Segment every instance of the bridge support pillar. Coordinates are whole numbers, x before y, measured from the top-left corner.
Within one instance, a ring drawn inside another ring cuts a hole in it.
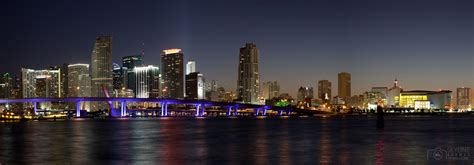
[[[291,110],[287,110],[286,113],[287,116],[290,116],[291,112]]]
[[[36,116],[37,112],[37,102],[33,102],[34,108],[34,113]]]
[[[78,101],[76,103],[76,117],[81,117],[81,103],[82,102]]]
[[[282,116],[282,110],[279,110],[278,113],[279,116]]]
[[[255,110],[255,116],[258,116],[259,114],[259,109],[257,107]]]
[[[164,115],[167,116],[168,116],[168,103],[166,103],[165,106],[165,110]]]
[[[161,116],[166,116],[167,112],[166,113],[167,109],[167,103],[166,102],[162,102],[161,105]]]
[[[263,108],[263,116],[266,116],[267,110],[267,108]]]
[[[121,101],[121,115],[119,116],[124,117],[126,114],[127,109],[127,105],[126,101]]]
[[[231,114],[232,108],[232,106],[229,106],[227,112],[226,116],[227,115],[228,118]]]
[[[199,107],[200,109],[200,104],[195,104],[196,112],[195,116],[197,117],[200,116],[200,111]]]

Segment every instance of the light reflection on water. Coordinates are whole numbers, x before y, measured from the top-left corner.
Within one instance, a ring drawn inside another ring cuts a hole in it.
[[[96,120],[88,120],[27,122],[1,123],[0,152],[0,164],[40,163],[53,164],[73,163],[78,164],[151,164],[155,163],[176,164],[313,164],[345,164],[357,162],[357,164],[388,164],[392,163],[411,164],[423,164],[430,163],[426,158],[426,150],[441,146],[449,146],[474,147],[473,118],[460,118],[438,117],[429,119],[425,118],[399,118],[393,117],[386,120],[386,128],[382,131],[376,130],[374,118],[359,117],[337,118],[303,118],[215,119],[210,118],[196,119],[145,119],[111,120],[100,121]],[[468,162],[460,162],[470,164],[474,161]]]

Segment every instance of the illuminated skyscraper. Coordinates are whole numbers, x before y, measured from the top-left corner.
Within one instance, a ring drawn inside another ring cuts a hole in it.
[[[472,109],[471,97],[472,97],[471,92],[471,88],[467,88],[463,87],[461,88],[457,88],[456,97],[456,105],[458,110],[470,110]]]
[[[68,65],[68,93],[68,97],[91,97],[91,78],[89,72],[89,64],[70,64],[72,65]],[[85,108],[82,110],[90,110],[90,102],[81,102],[81,107]]]
[[[351,96],[351,76],[350,74],[345,72],[342,72],[338,74],[338,96],[344,98],[352,97]]]
[[[48,69],[53,70],[60,70],[60,82],[61,88],[62,86],[61,92],[59,97],[67,97],[68,95],[68,75],[68,64],[61,64],[63,65],[58,65],[52,66]]]
[[[330,81],[328,80],[320,80],[318,83],[318,98],[322,100],[326,103],[329,103],[332,96],[331,94],[332,92],[332,85]]]
[[[135,94],[136,94],[135,98],[155,98],[159,97],[160,88],[159,87],[159,68],[155,66],[150,65],[146,66],[141,66],[143,67],[138,66],[133,68],[136,82],[136,90]]]
[[[121,68],[123,76],[123,87],[133,90],[136,94],[136,79],[135,81],[136,76],[134,74],[134,68],[143,66],[143,56],[141,55],[132,55],[130,56],[126,56],[122,58],[122,68]]]
[[[12,98],[13,80],[13,79],[9,73],[6,73],[0,76],[0,98]]]
[[[106,97],[106,92],[110,94],[113,90],[113,81],[112,74],[113,76],[112,59],[112,38],[109,36],[101,36],[96,38],[96,39],[92,53],[91,64],[91,97]],[[107,103],[99,103],[95,102],[92,107],[91,106],[92,110],[107,109]]]
[[[192,60],[189,60],[186,65],[186,75],[190,74],[191,73],[196,72],[196,62]]]
[[[39,97],[48,98],[59,98],[61,95],[61,91],[62,89],[60,79],[61,73],[60,75],[60,70],[35,70],[22,68],[22,94],[23,98],[35,98]]]
[[[312,87],[300,87],[298,90],[297,97],[297,101],[300,102],[305,102],[308,98],[310,102],[312,98],[313,100],[314,95],[314,91]]]
[[[240,48],[238,71],[237,92],[237,99],[247,103],[255,103],[259,102],[258,95],[260,91],[259,76],[259,70],[258,66],[259,62],[259,52],[255,44],[251,43],[246,43],[245,47]]]
[[[280,88],[280,87],[277,81],[273,81],[273,82],[270,81],[268,82],[263,83],[263,98],[267,100],[272,99],[279,96]]]
[[[161,67],[162,83],[163,83],[161,87],[162,91],[162,97],[165,98],[181,99],[184,98],[184,85],[183,58],[183,54],[180,49],[168,49],[163,51],[161,55]]]
[[[91,79],[89,73],[89,64],[70,64],[72,65],[68,65],[68,93],[68,97],[91,97]]]
[[[206,99],[205,90],[205,81],[203,76],[204,75],[198,72],[193,72],[186,75],[186,95],[187,99],[200,99],[198,100]]]

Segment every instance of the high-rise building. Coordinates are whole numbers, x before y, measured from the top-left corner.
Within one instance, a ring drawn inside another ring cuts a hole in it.
[[[68,64],[64,64],[62,65],[58,65],[52,66],[48,69],[53,70],[59,70],[60,72],[60,82],[61,88],[62,86],[61,92],[59,97],[67,97],[68,93]]]
[[[112,52],[112,38],[109,36],[101,36],[97,37],[95,42],[91,57],[91,97],[108,97],[105,95],[109,95],[113,90],[113,83]],[[93,111],[101,109],[107,109],[107,103],[94,102],[91,108]]]
[[[190,74],[191,73],[196,72],[196,62],[193,60],[189,60],[186,65],[186,75]]]
[[[314,97],[314,92],[312,87],[300,87],[298,90],[297,96],[297,100],[298,102],[302,102],[306,100],[307,99],[313,99]]]
[[[68,93],[68,97],[91,97],[91,79],[89,73],[89,64],[70,64],[72,65],[68,65]]]
[[[351,76],[350,74],[345,72],[342,72],[338,74],[338,96],[344,98],[352,97],[351,96]]]
[[[237,99],[247,103],[259,103],[258,95],[260,91],[259,72],[259,67],[258,69],[259,61],[259,52],[255,44],[251,43],[246,43],[245,47],[240,48],[238,71],[237,92]]]
[[[2,74],[0,78],[0,98],[12,98],[13,80],[12,76],[8,73],[4,73],[6,74]]]
[[[472,109],[471,96],[472,98],[471,92],[471,88],[467,88],[463,87],[461,88],[457,88],[456,93],[456,108],[459,110],[470,110]]]
[[[181,99],[184,98],[184,81],[183,62],[183,58],[184,54],[181,51],[181,49],[168,49],[163,51],[161,55],[161,61],[162,91],[162,97],[165,98]]]
[[[297,102],[299,103],[303,103],[307,106],[309,106],[311,105],[311,101],[314,97],[314,92],[312,87],[301,87],[298,89],[297,98]]]
[[[279,96],[280,91],[280,87],[277,81],[273,81],[273,82],[270,81],[268,82],[263,83],[263,98],[267,100],[272,99]]]
[[[198,72],[193,72],[186,75],[186,98],[189,99],[200,99],[198,100],[206,99],[205,90],[205,83],[204,79],[203,74],[202,74]]]
[[[89,64],[70,64],[72,65],[68,65],[68,89],[68,96],[66,97],[91,97],[91,78],[89,72]],[[81,102],[81,106],[83,110],[90,110],[90,102]],[[72,105],[70,106],[74,106],[76,105]]]
[[[22,94],[23,98],[36,98],[40,97],[47,98],[57,98],[61,97],[61,90],[63,89],[61,85],[60,79],[61,73],[60,75],[60,70],[34,70],[30,69],[22,68]]]
[[[332,90],[332,85],[330,81],[328,80],[320,80],[318,83],[318,98],[322,100],[325,103],[329,103],[331,99],[332,95],[331,96]]]
[[[159,97],[160,90],[159,85],[160,84],[159,77],[159,67],[153,66],[154,65],[150,65],[141,67],[138,66],[134,67],[134,72],[136,83],[136,88],[135,97],[138,98],[155,98]]]
[[[387,106],[392,107],[398,107],[399,105],[400,97],[400,93],[404,90],[398,85],[398,81],[399,80],[395,79],[393,85],[388,91],[387,102]]]
[[[127,68],[119,66],[118,64],[114,63],[113,64],[113,86],[114,92],[116,92],[122,89],[122,88],[126,88],[125,81],[125,76],[124,76],[127,70]]]
[[[128,56],[122,57],[122,69],[121,67],[123,80],[123,85],[122,87],[133,90],[136,94],[136,82],[135,78],[134,69],[136,67],[143,66],[143,56],[141,55],[130,55],[132,56]]]

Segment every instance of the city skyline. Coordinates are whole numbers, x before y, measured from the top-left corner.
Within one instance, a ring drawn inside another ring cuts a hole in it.
[[[355,3],[348,1],[333,3],[321,1],[287,3],[282,1],[267,5],[261,1],[244,3],[230,2],[225,3],[205,1],[201,2],[183,1],[170,2],[166,1],[134,3],[119,2],[110,7],[106,16],[99,16],[94,9],[90,14],[76,14],[83,10],[109,5],[103,2],[92,5],[76,5],[67,3],[35,2],[28,3],[8,2],[7,6],[16,9],[7,20],[12,23],[2,33],[10,30],[14,32],[6,34],[7,44],[2,46],[3,54],[13,54],[20,59],[29,59],[18,63],[1,63],[0,72],[20,73],[20,67],[39,69],[44,69],[51,65],[58,65],[64,63],[88,63],[94,38],[101,35],[111,35],[113,39],[113,62],[120,63],[121,57],[144,51],[146,64],[159,65],[161,50],[177,47],[181,48],[185,54],[184,61],[195,60],[200,64],[200,72],[205,73],[207,79],[218,80],[220,85],[227,89],[235,89],[238,47],[244,43],[251,42],[259,46],[260,54],[260,82],[278,81],[281,87],[281,93],[289,93],[294,97],[299,86],[317,87],[318,80],[327,80],[336,83],[338,72],[349,72],[352,76],[352,94],[360,94],[376,86],[389,86],[396,77],[405,90],[418,89],[433,90],[446,89],[454,91],[459,87],[474,87],[474,71],[472,45],[473,27],[472,18],[471,1],[436,1],[412,3],[407,1],[387,2],[366,1]],[[105,17],[119,14],[126,21],[135,21],[139,24],[150,25],[153,29],[137,26],[119,26],[121,22]],[[242,20],[261,10],[274,12],[286,8],[290,11],[285,14],[263,15]],[[29,13],[33,15],[20,15],[21,6],[36,5]],[[244,30],[239,22],[256,25],[252,30]],[[247,12],[236,14],[231,11],[247,6]],[[214,12],[220,12],[230,18],[224,19],[214,16]],[[124,12],[124,9],[143,10],[143,13]],[[157,27],[157,22],[168,22],[164,27]],[[56,19],[61,20],[61,24],[49,24]],[[332,93],[337,93],[337,89],[332,88]],[[92,4],[86,0],[84,4]],[[167,13],[175,10],[180,12]]]

